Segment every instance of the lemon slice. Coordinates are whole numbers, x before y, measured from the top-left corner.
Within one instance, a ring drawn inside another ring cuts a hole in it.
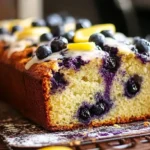
[[[45,33],[49,33],[50,31],[51,30],[47,27],[28,27],[30,28],[26,28],[22,31],[16,32],[16,34],[15,34],[18,39],[19,40],[24,39],[30,37],[38,37],[43,34]]]
[[[75,51],[91,51],[95,49],[96,47],[95,43],[93,42],[85,42],[81,43],[72,43],[67,45],[68,50]]]
[[[25,19],[15,19],[11,21],[10,22],[9,26],[9,30],[11,30],[13,26],[17,25],[23,27],[21,28],[25,28],[30,27],[33,20],[33,18],[27,18]]]
[[[103,30],[113,30],[111,31],[115,32],[115,26],[112,24],[102,24],[98,25],[95,25],[88,28],[80,29],[77,31],[76,32],[74,38],[74,42],[87,42],[91,34],[92,35],[93,33],[97,33],[102,31]]]
[[[8,30],[9,30],[9,26],[11,21],[9,20],[3,20],[1,21],[0,22],[0,27],[4,28]]]
[[[73,150],[71,148],[62,146],[53,146],[51,147],[47,147],[39,149],[40,150]]]

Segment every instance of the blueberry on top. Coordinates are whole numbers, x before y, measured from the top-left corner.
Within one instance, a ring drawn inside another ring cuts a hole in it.
[[[132,77],[126,82],[125,87],[125,95],[130,98],[134,97],[140,90],[141,86],[142,78],[140,76],[136,75],[135,75]]]
[[[70,31],[68,32],[63,35],[61,35],[67,39],[70,44],[71,42],[72,44],[75,33],[74,31]]]
[[[150,42],[150,34],[148,34],[145,38],[146,40]]]
[[[112,30],[102,30],[100,33],[104,35],[105,37],[114,38],[114,36]]]
[[[12,34],[16,32],[17,31],[21,31],[22,29],[22,27],[17,25],[15,26],[13,26],[11,32]]]
[[[57,52],[62,50],[63,49],[67,48],[67,46],[68,42],[66,38],[62,37],[56,37],[56,39],[55,37],[51,43],[51,46],[52,52]]]
[[[4,28],[0,28],[0,35],[3,34],[8,34],[8,31]]]
[[[149,55],[150,51],[150,42],[146,41],[148,40],[143,39],[139,39],[135,44],[136,47],[138,51],[138,53],[146,55]]]
[[[55,26],[51,26],[50,30],[51,28],[51,33],[52,33],[54,37],[60,36],[64,34],[65,33],[64,28],[64,26],[62,25],[53,25]]]
[[[136,44],[141,38],[138,36],[137,36],[133,38],[133,44]]]
[[[59,25],[63,24],[63,20],[61,16],[60,15],[55,13],[56,14],[53,14],[49,15],[46,19],[47,25],[50,27]]]
[[[63,23],[71,23],[75,22],[75,18],[67,13],[68,12],[62,12],[58,14],[61,16],[61,17],[63,21]]]
[[[40,40],[41,42],[50,41],[53,37],[54,36],[50,33],[45,33],[40,36]]]
[[[41,19],[42,20],[39,20],[33,21],[31,25],[34,27],[38,27],[45,26],[45,21]]]
[[[38,59],[43,59],[49,56],[52,52],[49,46],[41,45],[43,46],[39,46],[36,51],[36,55]]]
[[[64,23],[74,23],[75,22],[75,18],[71,16],[65,16],[67,17],[63,17]]]
[[[132,48],[131,46],[131,51],[135,52],[136,54],[138,52],[137,48],[133,46]]]
[[[107,70],[111,72],[116,72],[120,64],[120,58],[116,56],[111,56],[107,57],[105,60],[104,58],[104,63],[103,67]]]
[[[89,42],[95,42],[95,44],[101,47],[103,47],[103,46],[105,39],[104,35],[100,33],[96,33],[92,34],[89,38]]]
[[[83,106],[81,107],[80,108],[78,114],[79,120],[84,123],[88,123],[91,117],[90,110],[87,106]]]
[[[76,23],[76,30],[80,29],[81,28],[87,28],[91,26],[91,24],[90,20],[86,19],[78,19]]]

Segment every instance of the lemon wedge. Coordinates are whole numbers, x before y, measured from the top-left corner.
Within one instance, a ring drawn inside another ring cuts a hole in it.
[[[24,39],[30,37],[38,37],[43,34],[45,33],[49,33],[50,31],[51,30],[47,27],[28,27],[30,28],[26,28],[22,31],[16,32],[15,34],[18,39],[19,40]]]
[[[93,42],[85,42],[81,43],[71,43],[67,45],[68,50],[75,51],[91,51],[95,49],[96,47],[95,43]]]
[[[53,146],[51,147],[47,147],[39,149],[40,150],[73,150],[71,148],[62,146]]]
[[[33,18],[27,18],[25,19],[15,19],[11,21],[10,22],[9,26],[9,30],[11,30],[13,26],[17,25],[23,27],[21,28],[25,28],[30,27],[33,20]]]
[[[114,25],[112,24],[101,24],[99,25],[95,25],[88,28],[80,29],[77,31],[76,32],[74,38],[74,42],[87,42],[91,34],[92,35],[94,33],[98,33],[102,31],[103,30],[112,30],[114,33],[115,31],[116,30]]]
[[[8,30],[9,30],[10,20],[3,20],[1,21],[0,22],[0,27],[4,28]]]

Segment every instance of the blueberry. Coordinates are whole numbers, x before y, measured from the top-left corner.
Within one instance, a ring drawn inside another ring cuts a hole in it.
[[[145,38],[146,40],[150,42],[150,34],[148,34]]]
[[[133,52],[138,53],[138,49],[137,51],[136,47],[133,46],[131,49]]]
[[[91,118],[90,109],[86,106],[82,107],[80,107],[78,116],[80,121],[84,123],[87,122],[89,122],[90,118]]]
[[[33,21],[31,25],[34,27],[38,27],[45,26],[46,25],[44,20],[40,19],[42,20],[39,20]]]
[[[149,55],[150,51],[150,42],[148,42],[148,41],[144,39],[141,39],[137,41],[135,45],[138,51],[138,53],[146,55]]]
[[[125,95],[130,98],[132,98],[134,96],[140,91],[142,79],[140,76],[136,75],[135,75],[129,79],[125,85]]]
[[[104,35],[99,33],[95,33],[91,35],[89,39],[89,42],[95,42],[95,44],[101,47],[103,47],[103,46],[105,39]]]
[[[100,33],[104,35],[106,37],[113,38],[114,40],[114,36],[112,30],[102,30]]]
[[[76,23],[76,30],[80,29],[81,28],[87,28],[91,26],[91,24],[90,20],[86,19],[78,19]]]
[[[105,111],[106,104],[103,102],[98,102],[92,106],[90,110],[91,114],[97,116],[101,116]]]
[[[61,35],[67,39],[69,43],[72,43],[74,38],[75,32],[74,31],[70,31],[68,32],[63,35]]]
[[[55,37],[63,35],[65,32],[64,30],[64,26],[62,25],[54,25],[56,26],[51,26],[51,32],[53,35]]]
[[[46,18],[47,26],[52,27],[53,26],[62,25],[63,24],[63,20],[61,16],[58,14],[52,14],[50,15]]]
[[[65,24],[66,23],[74,23],[75,22],[75,18],[71,16],[67,16],[63,18]]]
[[[111,56],[107,57],[104,61],[104,66],[103,66],[105,69],[110,71],[111,72],[116,72],[120,64],[120,58],[116,56]]]
[[[118,49],[115,47],[111,47],[107,45],[104,45],[102,50],[107,52],[108,53],[110,54],[108,55],[115,56],[116,56],[118,52]]]
[[[0,28],[0,35],[3,34],[8,34],[8,31],[4,28]]]
[[[43,59],[49,56],[52,52],[49,46],[42,45],[41,47],[40,45],[36,51],[36,55],[38,59]]]
[[[66,38],[62,37],[56,37],[56,39],[55,37],[51,43],[51,46],[52,52],[57,52],[62,50],[63,49],[67,48],[67,46],[68,42]]]
[[[134,37],[133,40],[133,44],[137,45],[135,44],[141,39],[138,35],[137,37]]]
[[[17,31],[21,31],[22,29],[22,27],[17,25],[15,26],[13,26],[11,32],[12,34],[16,32]]]
[[[51,79],[51,94],[53,94],[57,92],[61,92],[61,91],[65,90],[66,86],[69,84],[67,80],[64,78],[64,74],[59,72],[53,72],[53,77]]]
[[[53,37],[51,33],[45,33],[40,36],[40,40],[41,42],[50,41]]]
[[[58,15],[60,15],[63,21],[63,23],[74,23],[75,22],[75,18],[72,16],[71,16],[66,12],[62,12]]]

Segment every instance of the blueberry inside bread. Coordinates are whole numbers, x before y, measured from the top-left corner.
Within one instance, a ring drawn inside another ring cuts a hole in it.
[[[150,43],[144,39],[139,38],[133,39],[131,43],[127,37],[123,41],[119,41],[116,37],[114,32],[110,31],[109,27],[112,28],[115,26],[106,26],[102,25],[100,29],[99,26],[93,26],[86,29],[79,29],[74,35],[74,41],[77,43],[68,43],[68,41],[65,37],[54,37],[50,34],[43,34],[40,39],[43,41],[50,41],[50,42],[38,45],[37,47],[32,45],[20,51],[16,51],[10,54],[11,49],[3,50],[0,54],[0,68],[5,74],[9,72],[9,68],[16,76],[16,78],[9,74],[7,80],[4,81],[4,75],[0,75],[0,87],[6,94],[7,90],[11,93],[10,97],[6,95],[4,97],[25,116],[49,130],[69,130],[81,127],[95,127],[103,125],[111,125],[117,123],[125,123],[133,121],[145,119],[150,117],[150,107],[149,103],[150,99],[150,92],[149,94],[150,82],[149,78],[150,70]],[[8,89],[9,85],[12,89]],[[17,91],[19,87],[21,91]],[[10,100],[12,96],[14,100]]]

